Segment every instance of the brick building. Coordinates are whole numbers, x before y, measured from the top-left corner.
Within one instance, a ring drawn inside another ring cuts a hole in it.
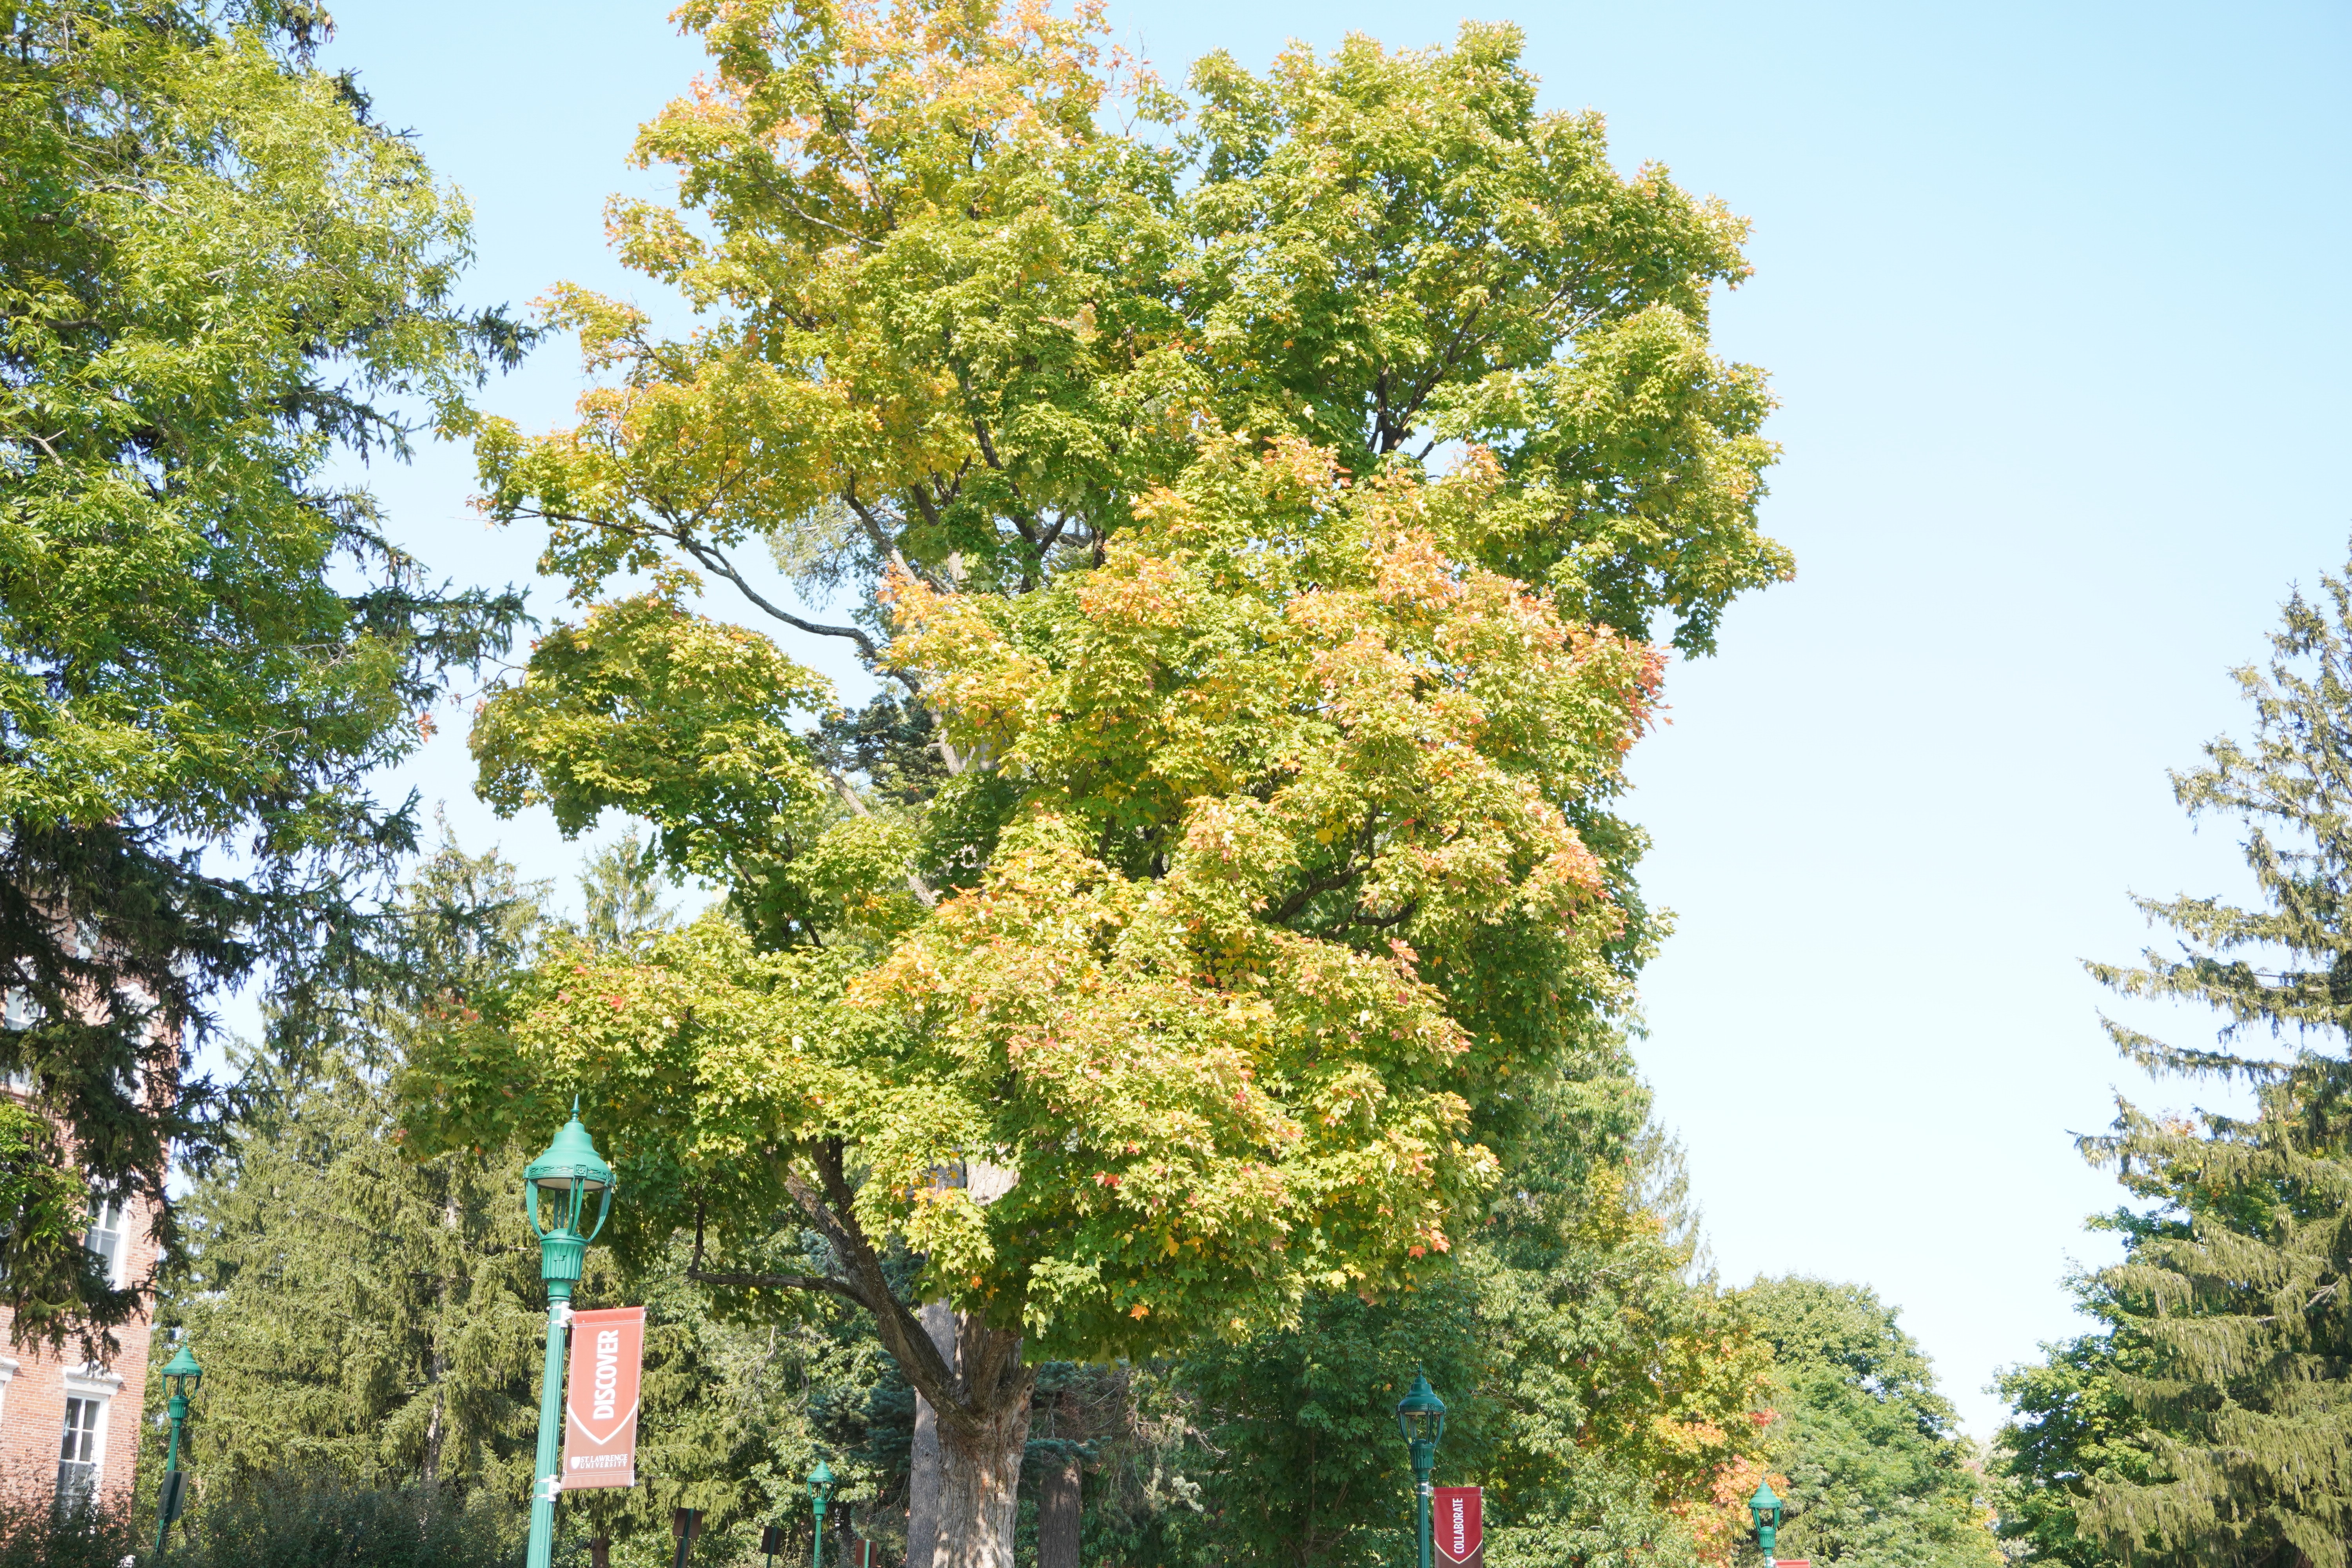
[[[85,1364],[70,1349],[61,1357],[42,1345],[11,1346],[0,1331],[0,1486],[18,1500],[49,1500],[59,1493],[128,1503],[144,1434],[140,1422],[152,1332],[144,1314],[115,1331],[120,1348],[110,1365]],[[155,1249],[143,1205],[107,1205],[94,1214],[85,1241],[109,1267],[115,1284],[144,1279],[153,1261]],[[0,1330],[9,1322],[8,1311],[0,1307]]]

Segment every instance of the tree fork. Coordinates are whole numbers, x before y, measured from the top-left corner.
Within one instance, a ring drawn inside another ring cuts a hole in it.
[[[1012,1568],[1012,1539],[1035,1369],[1022,1362],[1022,1335],[989,1325],[982,1315],[930,1304],[919,1315],[891,1291],[877,1254],[856,1219],[843,1141],[829,1138],[808,1152],[821,1191],[788,1167],[785,1188],[847,1268],[848,1279],[816,1275],[704,1270],[700,1266],[700,1232],[689,1277],[705,1283],[802,1289],[835,1295],[866,1309],[882,1342],[933,1417],[939,1456],[936,1491],[919,1483],[910,1497],[908,1568]],[[934,1337],[933,1315],[944,1317],[944,1333]],[[930,1504],[931,1530],[919,1517]]]

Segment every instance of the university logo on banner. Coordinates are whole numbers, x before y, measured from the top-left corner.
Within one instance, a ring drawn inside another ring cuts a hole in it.
[[[561,1479],[562,1489],[633,1487],[645,1308],[637,1307],[575,1312],[572,1318],[572,1349],[566,1403],[565,1437]]]
[[[1481,1491],[1480,1487],[1436,1488],[1433,1494],[1433,1535],[1438,1563],[1449,1568],[1484,1568]]]

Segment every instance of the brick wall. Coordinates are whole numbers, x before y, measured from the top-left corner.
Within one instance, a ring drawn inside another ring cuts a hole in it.
[[[16,1496],[46,1500],[55,1495],[68,1398],[102,1398],[105,1403],[93,1456],[100,1464],[99,1488],[107,1498],[127,1503],[142,1449],[154,1446],[140,1422],[152,1332],[144,1314],[115,1331],[121,1347],[109,1366],[85,1366],[72,1346],[61,1356],[37,1345],[11,1346],[0,1335],[0,1481]],[[121,1255],[116,1278],[129,1282],[145,1278],[156,1254],[144,1205],[127,1205],[121,1222]],[[0,1331],[9,1323],[9,1313],[0,1307]]]

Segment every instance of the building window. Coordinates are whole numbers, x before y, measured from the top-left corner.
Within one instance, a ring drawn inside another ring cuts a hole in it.
[[[27,994],[20,989],[9,989],[0,1004],[0,1028],[11,1032],[21,1032],[32,1026],[38,1016]],[[5,1086],[10,1092],[28,1096],[35,1088],[33,1074],[22,1066],[9,1069],[5,1076]]]
[[[94,1198],[91,1210],[91,1222],[85,1237],[86,1247],[100,1258],[107,1283],[110,1286],[120,1286],[124,1250],[122,1207],[121,1202]]]
[[[57,1489],[57,1505],[61,1511],[76,1511],[89,1506],[95,1501],[103,1453],[102,1431],[107,1400],[79,1395],[67,1398]]]

